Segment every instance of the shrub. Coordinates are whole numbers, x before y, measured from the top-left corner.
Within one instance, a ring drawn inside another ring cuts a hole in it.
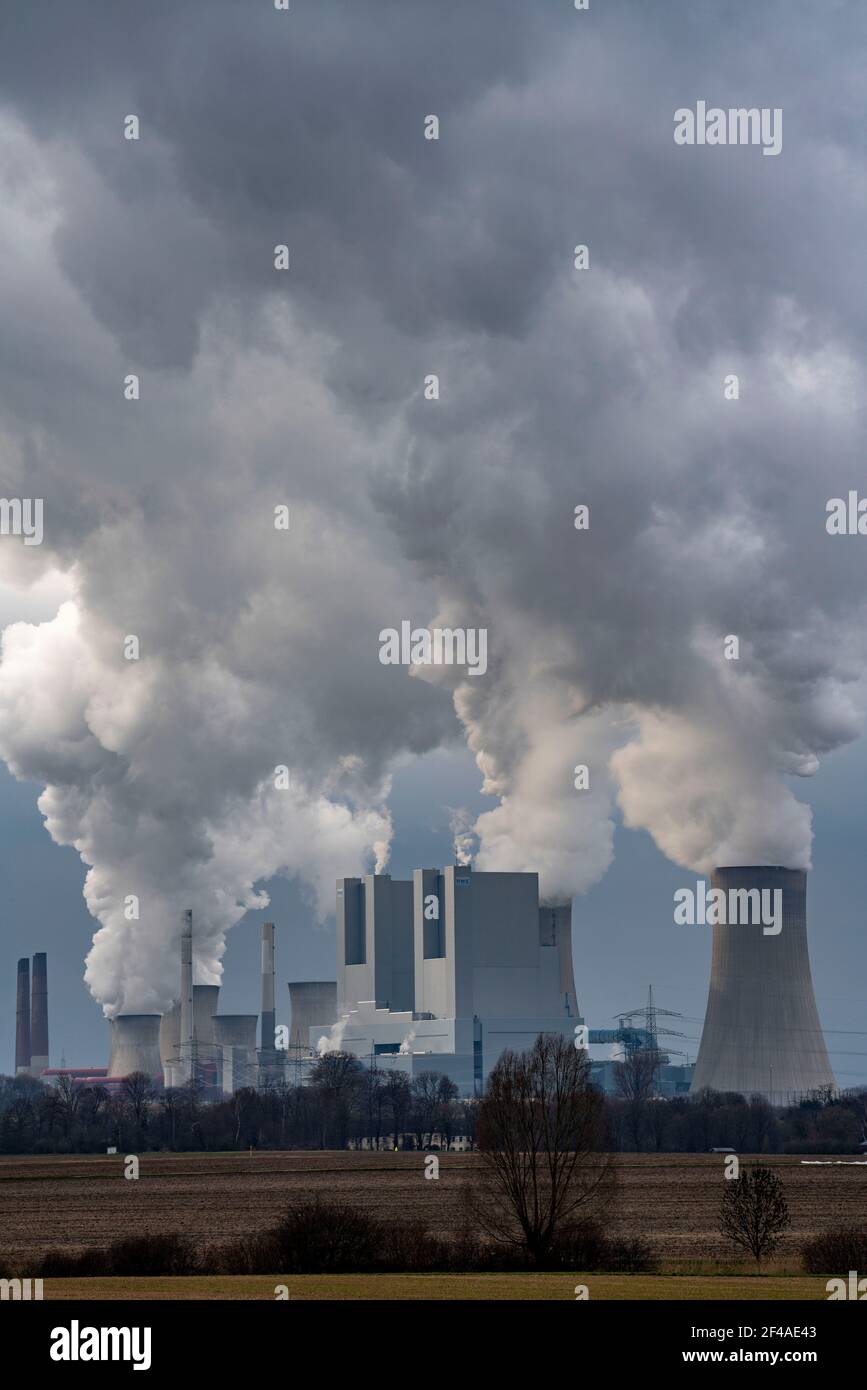
[[[274,1249],[280,1271],[286,1273],[326,1273],[367,1272],[377,1267],[384,1242],[382,1229],[376,1220],[359,1209],[342,1202],[326,1202],[318,1198],[312,1201],[300,1202],[291,1206],[273,1233]]]
[[[844,1276],[852,1269],[867,1275],[867,1232],[841,1228],[823,1233],[805,1242],[801,1248],[803,1266],[807,1273]]]
[[[165,1275],[184,1275],[200,1272],[200,1264],[193,1246],[187,1238],[172,1233],[157,1235],[147,1234],[115,1241],[107,1248],[89,1248],[82,1250],[51,1250],[44,1255],[39,1264],[39,1277],[139,1277]]]
[[[587,1222],[575,1227],[558,1240],[552,1252],[551,1267],[585,1271],[635,1273],[652,1272],[657,1266],[656,1258],[650,1246],[638,1237],[621,1239],[608,1237],[596,1222]]]

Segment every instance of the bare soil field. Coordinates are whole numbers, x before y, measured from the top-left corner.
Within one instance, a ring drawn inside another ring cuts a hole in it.
[[[461,1222],[461,1190],[477,1170],[478,1155],[440,1154],[440,1179],[424,1179],[424,1153],[257,1152],[252,1155],[234,1153],[142,1154],[138,1181],[123,1178],[124,1156],[0,1157],[0,1260],[26,1261],[28,1255],[54,1247],[105,1245],[119,1237],[146,1232],[183,1232],[204,1246],[269,1228],[290,1200],[309,1194],[344,1199],[388,1219],[408,1217],[422,1219],[432,1231],[448,1234]],[[619,1191],[606,1225],[616,1234],[644,1236],[669,1269],[719,1260],[736,1269],[738,1260],[717,1232],[717,1214],[724,1183],[722,1155],[642,1155],[618,1157]],[[804,1166],[796,1156],[766,1156],[755,1160],[741,1155],[741,1163],[764,1162],[782,1176],[793,1222],[780,1249],[781,1268],[797,1269],[797,1250],[804,1237],[835,1226],[867,1227],[867,1166]]]
[[[801,1277],[715,1277],[711,1278],[581,1274],[524,1274],[396,1275],[235,1276],[121,1279],[46,1279],[43,1298],[54,1301],[79,1300],[157,1301],[274,1300],[277,1283],[285,1285],[290,1300],[389,1301],[493,1300],[500,1301],[573,1301],[577,1281],[586,1284],[593,1301],[653,1300],[815,1301],[828,1299],[824,1279]]]

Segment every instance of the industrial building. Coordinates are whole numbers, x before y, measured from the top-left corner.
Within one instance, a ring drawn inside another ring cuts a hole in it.
[[[820,1089],[836,1087],[815,1003],[808,950],[806,906],[807,874],[782,867],[740,866],[717,868],[712,875],[712,887],[727,893],[782,892],[782,927],[778,934],[766,933],[761,923],[713,926],[712,966],[705,1021],[691,1089],[694,1094],[708,1088],[764,1097],[775,1105],[791,1104]]]
[[[584,1045],[608,1049],[608,1056],[590,1055],[592,1079],[606,1092],[617,1089],[616,1061],[647,1047],[659,1055],[654,1090],[665,1097],[709,1089],[763,1096],[776,1106],[790,1104],[835,1084],[815,1004],[807,943],[806,872],[779,867],[747,866],[717,868],[711,886],[729,895],[780,893],[782,930],[769,932],[762,923],[713,926],[712,968],[705,1021],[696,1066],[674,1064],[658,1028],[650,991],[647,1007],[622,1016],[616,1029],[586,1029],[577,1004],[572,962],[570,905],[539,906],[537,874],[489,873],[456,864],[440,869],[416,869],[408,881],[383,874],[337,880],[336,981],[290,981],[291,1029],[275,1026],[275,924],[261,925],[261,1014],[219,1014],[219,985],[193,985],[193,913],[183,913],[178,998],[165,1014],[120,1014],[112,1021],[109,1066],[62,1070],[79,1084],[117,1085],[132,1072],[143,1072],[167,1087],[195,1083],[205,1096],[308,1079],[317,1057],[334,1050],[349,1052],[367,1065],[403,1071],[410,1079],[431,1070],[449,1075],[464,1098],[479,1094],[503,1050],[525,1051],[541,1032],[574,1040],[581,1027]],[[15,1073],[58,1079],[49,1059],[46,955],[17,962]]]
[[[163,1017],[159,1034],[160,1074],[166,1086],[179,1086],[193,1082],[207,1093],[217,1095],[266,1084],[282,1078],[285,1068],[285,1053],[277,1050],[275,1044],[274,985],[275,962],[274,923],[262,924],[262,1032],[260,1049],[256,1048],[257,1015],[221,1015],[217,1012],[220,986],[214,985],[193,985],[193,913],[188,909],[184,914],[181,942],[180,998]]]
[[[47,955],[41,952],[32,957],[32,984],[31,979],[31,964],[27,957],[19,959],[17,969],[15,1070],[17,1075],[31,1075],[37,1078],[50,1067],[48,1028]]]
[[[574,1029],[582,1020],[577,1008],[572,962],[570,905],[539,907],[537,874],[476,872],[462,865],[415,870],[411,881],[394,880],[387,874],[337,880],[337,942],[336,1021],[323,1017],[307,1021],[307,1043],[312,1053],[338,1048],[379,1066],[403,1070],[411,1077],[429,1069],[448,1074],[464,1097],[481,1093],[485,1078],[505,1049],[526,1050],[542,1032],[574,1039]]]

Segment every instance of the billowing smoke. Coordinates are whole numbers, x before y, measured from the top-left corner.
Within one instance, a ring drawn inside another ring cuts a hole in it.
[[[347,1015],[338,1019],[330,1028],[328,1033],[319,1037],[316,1047],[317,1054],[321,1057],[330,1053],[341,1052],[343,1043],[343,1036],[349,1020]]]
[[[825,501],[858,485],[865,440],[859,412],[866,294],[853,250],[860,244],[860,122],[834,127],[835,100],[802,103],[798,64],[808,60],[814,92],[839,89],[829,33],[842,20],[795,0],[737,20],[678,0],[652,11],[636,0],[592,27],[571,8],[449,1],[415,9],[384,0],[378,22],[339,0],[286,15],[218,0],[121,8],[90,0],[93,24],[58,6],[48,51],[36,6],[3,39],[4,338],[15,343],[0,418],[3,495],[45,497],[44,545],[2,544],[3,578],[20,589],[61,573],[68,601],[49,621],[7,627],[0,671],[0,751],[15,775],[39,782],[48,830],[88,864],[86,898],[99,923],[87,979],[109,1012],[158,1009],[174,991],[178,912],[196,907],[198,979],[216,979],[226,927],[264,899],[257,885],[274,872],[300,876],[321,914],[330,908],[332,878],[386,861],[390,833],[387,794],[394,762],[464,735],[496,806],[457,834],[480,868],[538,869],[549,899],[587,889],[610,865],[617,810],[677,862],[703,869],[722,861],[809,863],[810,815],[789,784],[861,730],[865,652],[861,539],[826,535]],[[753,54],[749,98],[784,109],[784,155],[675,147],[670,126],[686,85],[741,100],[743,47]],[[376,634],[404,619],[488,629],[486,675],[381,666]],[[86,93],[56,55],[76,51],[86,26],[94,62]],[[141,116],[140,142],[120,138],[125,111]],[[274,271],[274,245],[290,246],[290,271]],[[574,244],[590,246],[590,270],[573,269]],[[140,375],[141,399],[122,399],[126,374]],[[440,115],[440,141],[422,137],[427,112]],[[794,50],[786,64],[775,61],[781,32]],[[740,399],[724,398],[723,380],[736,373]],[[439,400],[424,399],[423,381],[438,375]],[[574,527],[578,505],[590,507],[589,530]],[[289,530],[274,528],[276,507],[289,507]]]

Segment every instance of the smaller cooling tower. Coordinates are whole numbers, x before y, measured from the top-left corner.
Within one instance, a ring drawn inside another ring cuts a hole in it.
[[[200,1046],[210,1046],[214,1041],[213,1017],[218,1008],[220,985],[194,985],[193,990],[193,1012],[196,1043]]]
[[[213,1020],[215,1049],[217,1053],[220,1070],[220,1085],[224,1093],[230,1094],[243,1088],[256,1085],[258,1078],[258,1067],[256,1055],[256,1036],[258,1015],[216,1015]]]
[[[255,1054],[256,1046],[256,1033],[258,1021],[258,1015],[215,1015],[213,1019],[213,1042],[220,1046],[229,1046],[246,1048]]]
[[[309,1049],[309,1028],[322,1026],[330,1027],[337,1020],[337,981],[297,981],[288,983],[291,1011],[290,1034],[290,1046]]]
[[[134,1072],[141,1072],[161,1081],[163,1072],[160,1056],[159,1041],[161,1014],[130,1014],[116,1016],[111,1025],[111,1052],[107,1076],[112,1077],[128,1076]]]
[[[22,958],[18,960],[16,1023],[16,1045],[15,1068],[16,1074],[25,1074],[30,1072],[31,1050],[30,999],[30,964],[28,958]]]
[[[49,1067],[49,1042],[47,988],[47,958],[45,953],[35,953],[32,960],[32,984],[30,1022],[30,1040],[31,1046],[30,1069],[33,1075],[37,1076]]]

